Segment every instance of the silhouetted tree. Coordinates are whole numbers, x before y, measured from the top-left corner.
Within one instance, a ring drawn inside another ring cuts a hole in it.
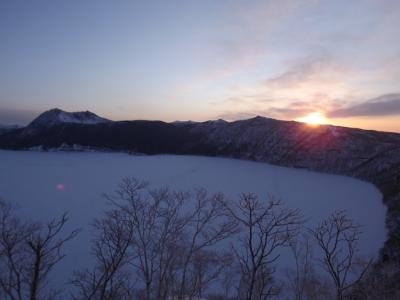
[[[66,213],[61,216],[46,223],[38,223],[22,222],[19,218],[15,216],[12,206],[4,201],[0,201],[0,286],[5,299],[28,299],[32,300],[41,299],[54,299],[58,292],[48,287],[48,275],[57,263],[66,256],[61,252],[64,244],[76,236],[78,232],[78,229],[68,234],[63,234],[62,230],[69,218]]]
[[[231,255],[215,248],[216,244],[231,236],[236,230],[236,222],[227,218],[222,194],[208,195],[205,190],[198,190],[194,193],[170,191],[166,188],[149,190],[146,183],[133,178],[125,178],[114,195],[106,195],[107,200],[111,203],[112,209],[101,222],[95,222],[96,230],[103,233],[95,239],[94,252],[97,263],[94,270],[76,272],[72,282],[79,289],[74,299],[113,299],[118,292],[118,298],[122,300],[121,291],[129,291],[132,295],[132,283],[128,288],[127,279],[138,282],[137,297],[141,299],[166,299],[173,297],[180,299],[202,295],[211,282],[215,281],[226,266],[230,263]],[[121,277],[120,273],[129,274]],[[121,282],[122,277],[125,281]]]
[[[194,207],[190,212],[187,225],[185,232],[187,246],[183,248],[182,256],[182,267],[178,281],[177,294],[177,299],[182,300],[189,296],[196,296],[201,297],[203,290],[209,282],[217,277],[230,259],[229,253],[219,252],[214,249],[214,246],[220,242],[232,236],[237,230],[237,220],[227,218],[225,201],[223,194],[216,194],[209,196],[204,189],[199,189],[191,200],[194,201]],[[199,259],[202,263],[202,267],[198,264]],[[203,269],[200,276],[200,268]]]
[[[362,279],[372,262],[372,260],[366,262],[361,259],[357,245],[361,234],[360,226],[356,224],[348,217],[344,211],[336,211],[329,218],[319,223],[311,232],[317,244],[318,248],[322,254],[322,263],[324,268],[331,278],[335,287],[336,293],[336,299],[340,300],[344,299],[345,292],[356,284]]]
[[[288,282],[286,290],[290,296],[290,299],[303,300],[332,299],[330,286],[322,276],[317,271],[315,267],[315,258],[313,254],[313,245],[308,235],[303,235],[302,238],[299,238],[290,242],[290,249],[294,259],[294,267],[287,269],[287,280]]]
[[[153,298],[154,294],[159,299],[166,298],[172,287],[171,277],[174,274],[177,264],[178,255],[180,252],[178,248],[182,245],[183,230],[188,221],[183,214],[182,209],[187,195],[183,193],[177,193],[171,192],[167,189],[151,190],[146,190],[147,184],[134,178],[125,178],[120,185],[115,196],[106,195],[107,199],[118,209],[132,225],[134,229],[131,234],[131,241],[129,245],[129,249],[132,254],[132,258],[129,263],[133,268],[138,277],[139,281],[143,283],[144,287],[144,293],[141,297],[148,300]]]
[[[95,220],[93,226],[96,231],[96,236],[92,246],[92,252],[95,258],[95,267],[91,270],[79,271],[75,272],[71,282],[75,287],[75,293],[71,295],[73,299],[81,299],[89,300],[94,299],[98,300],[127,299],[132,299],[133,289],[131,283],[132,278],[126,267],[133,258],[129,248],[132,242],[132,238],[135,226],[120,210],[112,210],[105,213],[104,218]]]
[[[280,291],[273,282],[274,263],[279,257],[277,250],[282,247],[288,246],[290,242],[298,233],[300,224],[302,224],[303,219],[298,210],[285,209],[280,201],[273,199],[266,201],[260,201],[256,195],[251,193],[247,194],[242,194],[238,202],[233,205],[227,205],[226,207],[231,217],[240,224],[242,231],[239,246],[233,246],[236,258],[240,267],[239,299],[245,299],[249,300],[258,299],[265,299],[276,294]]]

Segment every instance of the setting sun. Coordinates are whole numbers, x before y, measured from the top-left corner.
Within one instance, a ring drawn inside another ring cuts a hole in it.
[[[317,112],[313,112],[315,113],[311,113],[306,116],[296,119],[297,121],[304,122],[311,125],[317,125],[326,124],[327,122],[327,120],[321,113]]]

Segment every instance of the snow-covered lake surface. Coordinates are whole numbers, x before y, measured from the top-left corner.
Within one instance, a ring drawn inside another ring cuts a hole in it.
[[[65,250],[67,255],[53,275],[58,282],[67,280],[73,269],[90,266],[90,222],[107,208],[102,193],[113,193],[121,179],[127,176],[133,176],[148,181],[152,187],[168,186],[181,190],[203,187],[212,192],[219,191],[232,198],[237,198],[241,192],[253,192],[266,199],[270,195],[281,198],[289,208],[299,208],[309,220],[307,225],[312,226],[335,210],[346,210],[349,216],[363,226],[363,235],[360,246],[365,255],[376,255],[382,246],[386,236],[384,223],[386,210],[382,202],[382,195],[373,185],[352,178],[274,166],[262,163],[230,159],[189,156],[158,155],[154,156],[133,156],[115,153],[102,153],[24,152],[0,151],[0,197],[19,206],[19,216],[45,221],[68,210],[70,217],[69,228],[82,228],[80,235],[68,244]]]

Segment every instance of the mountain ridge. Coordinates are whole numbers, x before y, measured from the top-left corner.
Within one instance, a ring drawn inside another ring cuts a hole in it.
[[[97,124],[106,122],[110,122],[110,120],[101,117],[89,111],[67,112],[57,108],[53,108],[44,112],[41,114],[31,122],[29,123],[28,127],[47,127],[55,125],[58,123],[68,123],[89,124]]]
[[[106,121],[93,123],[77,122],[51,122],[45,126],[36,126],[38,117],[26,127],[6,131],[0,134],[0,148],[15,150],[41,149],[46,150],[54,149],[65,150],[99,149],[109,151],[117,151],[146,154],[185,154],[227,157],[257,161],[288,167],[301,168],[322,172],[355,177],[375,184],[383,194],[383,200],[388,209],[387,225],[388,231],[388,240],[382,251],[382,257],[388,257],[400,263],[400,241],[398,234],[400,227],[400,134],[328,125],[312,126],[294,121],[282,121],[258,116],[250,119],[230,122],[215,121],[172,123],[142,120],[132,121],[112,121],[96,116]]]

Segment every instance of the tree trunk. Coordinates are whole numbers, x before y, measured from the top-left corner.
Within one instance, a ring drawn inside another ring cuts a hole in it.
[[[39,282],[40,269],[41,261],[41,255],[40,250],[35,249],[35,260],[33,276],[31,286],[30,296],[30,300],[37,300],[37,294]]]

